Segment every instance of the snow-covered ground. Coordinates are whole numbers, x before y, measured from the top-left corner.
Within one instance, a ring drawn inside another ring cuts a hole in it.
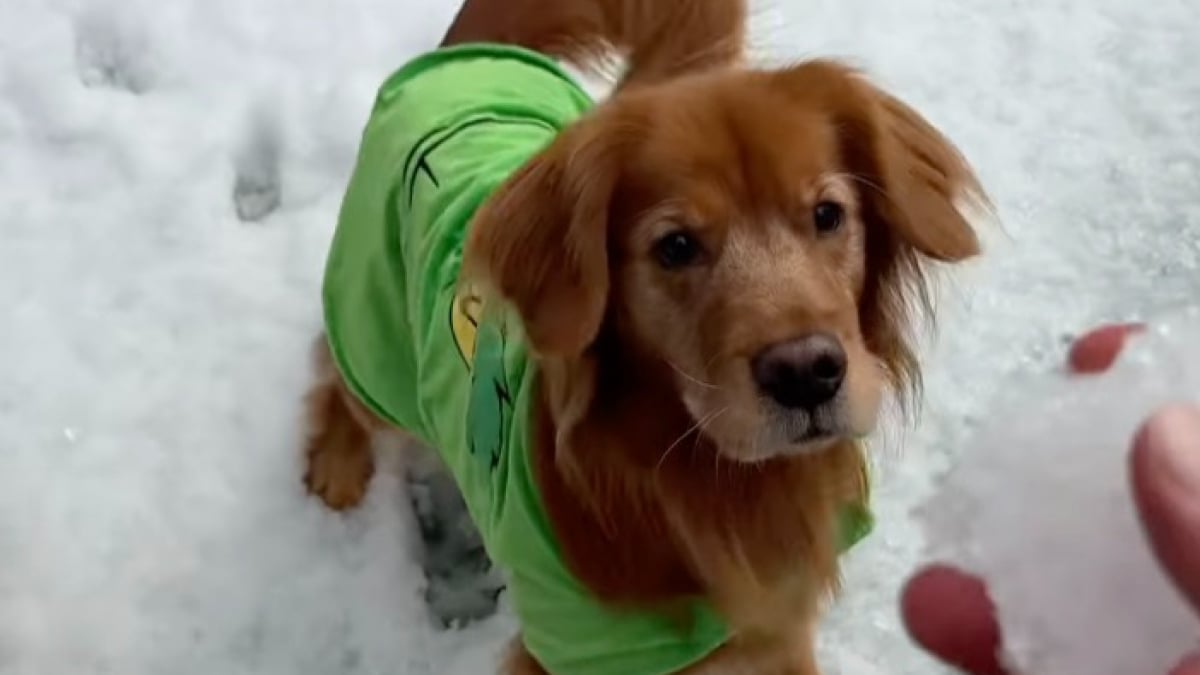
[[[345,518],[327,513],[301,491],[297,420],[307,373],[307,349],[318,323],[318,280],[328,237],[375,86],[400,62],[436,42],[456,7],[454,0],[0,0],[0,637],[0,674],[473,674],[482,673],[511,627],[504,616],[461,632],[437,632],[425,616],[408,498],[395,474],[381,473],[364,510]],[[959,453],[1007,375],[1056,368],[1066,335],[1100,320],[1131,317],[1200,298],[1200,69],[1194,56],[1200,5],[1188,0],[771,0],[758,5],[756,40],[763,57],[830,55],[852,58],[942,126],[974,161],[995,198],[1005,227],[984,261],[952,283],[939,339],[928,351],[928,398],[918,427],[891,433],[878,491],[879,531],[848,560],[848,594],[829,621],[822,648],[831,675],[910,674],[940,672],[908,643],[898,625],[894,596],[918,559],[922,538],[908,511]]]

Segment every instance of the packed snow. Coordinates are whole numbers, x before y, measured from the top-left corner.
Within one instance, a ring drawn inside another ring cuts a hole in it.
[[[381,471],[361,512],[334,516],[306,496],[300,486],[299,403],[308,378],[308,347],[319,326],[318,287],[327,243],[375,88],[401,62],[435,45],[456,8],[455,0],[1,0],[0,5],[0,311],[0,653],[0,675],[102,673],[483,674],[514,627],[507,612],[460,630],[442,630],[425,609],[418,531],[405,485],[395,471]],[[879,441],[878,530],[847,559],[847,592],[822,632],[821,656],[830,675],[912,675],[942,672],[910,644],[899,624],[895,597],[907,574],[923,561],[923,534],[910,512],[973,439],[1001,392],[1058,367],[1066,337],[1103,320],[1137,318],[1200,299],[1200,67],[1193,56],[1200,6],[1190,0],[764,0],[755,4],[755,53],[767,61],[833,55],[851,59],[942,127],[977,165],[1005,227],[990,233],[988,257],[946,280],[940,331],[926,348],[927,398],[917,425],[890,428]]]
[[[986,579],[1005,635],[1005,656],[1015,672],[1104,675],[1168,672],[1182,655],[1200,648],[1200,622],[1153,558],[1135,510],[1129,472],[1130,445],[1138,426],[1154,411],[1169,403],[1200,400],[1200,308],[1193,308],[1152,317],[1152,328],[1133,342],[1110,372],[1101,377],[1067,377],[1056,371],[1039,378],[1019,377],[996,399],[992,416],[976,443],[917,513],[928,529],[928,547],[935,556],[973,571]]]

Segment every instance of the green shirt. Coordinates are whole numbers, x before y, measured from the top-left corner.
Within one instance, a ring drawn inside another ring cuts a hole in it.
[[[464,238],[475,212],[506,179],[594,105],[582,89],[552,61],[531,51],[499,45],[464,45],[431,52],[407,64],[383,85],[369,120],[328,259],[323,293],[327,334],[337,365],[353,392],[377,414],[437,448],[456,479],[492,560],[508,573],[510,601],[521,623],[526,648],[553,675],[668,675],[697,662],[729,639],[727,627],[708,604],[697,598],[690,627],[650,612],[621,611],[601,605],[568,571],[540,499],[530,455],[530,429],[534,376],[518,321],[485,320],[479,299],[458,285]]]

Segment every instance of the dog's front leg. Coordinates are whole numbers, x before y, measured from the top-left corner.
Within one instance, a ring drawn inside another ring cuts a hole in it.
[[[316,343],[314,350],[316,378],[306,397],[307,411],[306,468],[304,480],[309,491],[318,496],[333,510],[346,510],[357,506],[363,499],[374,471],[374,458],[371,447],[372,431],[380,424],[347,390],[334,363],[326,341],[323,335]]]
[[[802,630],[792,633],[790,639],[779,638],[752,640],[736,639],[715,652],[703,661],[678,675],[820,675],[821,671],[816,660],[814,639],[815,626],[807,626]]]
[[[525,647],[519,635],[512,640],[500,671],[501,675],[548,675],[547,671],[542,668]]]

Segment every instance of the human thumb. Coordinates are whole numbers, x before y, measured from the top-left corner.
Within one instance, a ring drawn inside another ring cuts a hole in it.
[[[1188,405],[1172,405],[1153,414],[1136,434],[1131,459],[1131,478],[1135,499],[1151,544],[1159,560],[1196,611],[1200,613],[1200,408]]]

